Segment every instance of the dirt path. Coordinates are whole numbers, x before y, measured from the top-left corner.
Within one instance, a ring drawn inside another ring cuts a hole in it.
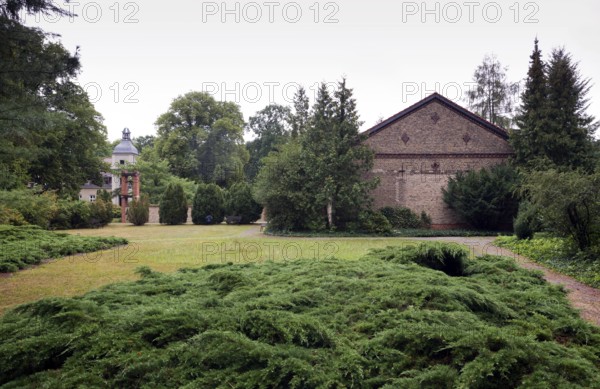
[[[585,285],[568,276],[558,273],[532,261],[525,257],[516,254],[509,250],[502,248],[493,245],[494,237],[479,237],[477,238],[419,238],[414,240],[454,242],[468,246],[472,254],[476,256],[480,256],[485,254],[498,255],[514,258],[521,267],[529,269],[542,271],[546,280],[553,284],[563,285],[568,292],[568,297],[574,307],[580,311],[582,318],[600,327],[600,290]]]

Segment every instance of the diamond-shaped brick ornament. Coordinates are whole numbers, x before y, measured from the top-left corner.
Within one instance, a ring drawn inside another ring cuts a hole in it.
[[[468,144],[472,139],[471,137],[468,133],[464,135],[463,140],[465,143],[465,144],[469,145]]]
[[[404,133],[401,138],[401,139],[404,143],[405,145],[410,141],[410,137],[405,133]]]
[[[436,111],[431,117],[431,118],[435,125],[436,124],[441,120],[441,118]]]

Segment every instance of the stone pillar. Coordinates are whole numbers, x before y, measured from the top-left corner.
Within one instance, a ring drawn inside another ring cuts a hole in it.
[[[137,200],[139,200],[140,196],[140,178],[139,173],[136,173],[133,177],[133,197]]]
[[[123,224],[127,222],[126,211],[127,211],[128,197],[128,182],[126,174],[122,174],[121,177],[121,221]]]

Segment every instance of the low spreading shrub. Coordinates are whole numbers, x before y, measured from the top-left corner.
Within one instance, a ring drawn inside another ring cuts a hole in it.
[[[386,217],[381,212],[369,210],[365,210],[360,213],[357,221],[348,223],[347,228],[348,232],[357,233],[373,234],[384,235],[389,235],[392,231],[392,226]]]
[[[75,254],[92,252],[102,250],[127,243],[127,239],[110,237],[86,237],[46,231],[36,226],[25,226],[21,227],[9,226],[0,226],[0,272],[4,273],[17,271],[31,265],[39,264],[42,260],[61,257]]]
[[[57,199],[56,194],[49,192],[41,193],[37,193],[32,190],[25,189],[21,190],[5,191],[0,191],[0,206],[18,211],[24,218],[27,223],[39,226],[43,228],[48,228],[52,219],[58,210]]]
[[[402,207],[383,207],[380,211],[389,221],[393,229],[414,229],[427,228],[427,224],[431,225],[431,222],[426,213],[424,211],[420,217],[408,208]]]
[[[488,256],[469,261],[458,246],[428,245],[373,251],[360,261],[306,260],[246,265],[218,264],[167,275],[141,268],[139,282],[114,284],[76,298],[52,298],[24,305],[6,313],[0,320],[0,385],[17,388],[98,386],[111,387],[295,388],[340,387],[371,388],[432,388],[597,387],[600,380],[600,330],[582,321],[568,303],[563,290],[545,282],[540,273],[520,269],[512,259]]]

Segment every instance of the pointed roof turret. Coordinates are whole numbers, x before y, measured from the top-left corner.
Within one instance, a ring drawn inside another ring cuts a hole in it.
[[[132,154],[139,155],[138,151],[131,140],[131,133],[129,129],[125,128],[122,132],[122,138],[121,143],[117,145],[113,151],[113,154]]]

